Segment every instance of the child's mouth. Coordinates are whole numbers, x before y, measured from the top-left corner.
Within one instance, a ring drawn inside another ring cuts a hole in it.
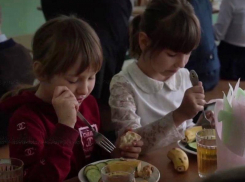
[[[174,73],[175,73],[179,70],[169,70],[169,72]]]
[[[77,100],[80,105],[86,97],[87,96],[80,96],[82,97],[78,97]]]

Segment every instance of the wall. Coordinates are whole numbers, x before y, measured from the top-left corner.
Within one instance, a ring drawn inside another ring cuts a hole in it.
[[[213,25],[214,24],[217,22],[218,14],[218,13],[214,14],[212,16]]]
[[[0,0],[0,4],[2,11],[2,17],[3,21],[2,26],[2,32],[6,34],[8,38],[9,37],[13,37],[23,35],[33,34],[37,29],[38,27],[42,25],[45,21],[42,11],[38,10],[37,11],[37,7],[40,7],[40,0]]]

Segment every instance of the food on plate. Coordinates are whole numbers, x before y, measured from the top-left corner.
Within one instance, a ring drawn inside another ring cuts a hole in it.
[[[97,166],[93,165],[88,165],[84,170],[84,174],[88,173],[86,172],[89,171],[90,169],[94,169],[98,170]]]
[[[122,148],[126,146],[133,145],[131,144],[135,141],[139,141],[141,138],[141,136],[134,132],[130,131],[128,131],[125,135],[121,136],[120,140],[120,144],[119,148]]]
[[[179,171],[177,172],[182,172],[187,171],[189,166],[189,162],[188,157],[184,151],[179,148],[174,148],[167,152],[167,157],[173,162],[175,170]]]
[[[101,162],[101,163],[96,164],[96,168],[97,167],[100,172],[102,168],[108,164],[106,163]]]
[[[195,126],[190,128],[189,128],[185,130],[185,137],[182,141],[186,143],[190,143],[194,141],[195,141],[196,137],[196,133],[202,130],[202,126]]]
[[[120,171],[128,171],[134,169],[135,171],[135,177],[140,179],[141,178],[147,179],[150,178],[153,172],[154,167],[151,165],[142,166],[142,162],[138,160],[132,159],[126,159],[120,158],[122,159],[114,159],[103,162],[88,165],[84,168],[83,175],[87,178],[88,182],[101,182],[101,170],[104,166],[108,166],[108,172],[113,173]]]
[[[141,171],[137,172],[137,176],[142,178],[146,179],[150,178],[152,174],[154,169],[153,166],[149,165],[147,165],[143,167]]]
[[[136,173],[137,172],[141,171],[141,161],[137,160],[126,160],[124,161],[117,161],[113,163],[108,164],[108,166],[109,172],[124,171],[128,171],[132,169],[135,169]]]
[[[195,152],[197,152],[197,143],[195,142],[191,142],[193,143],[188,143],[186,147],[186,148]]]
[[[90,182],[99,182],[99,181],[101,178],[101,174],[99,170],[95,169],[91,169],[87,171],[86,176],[89,181]]]
[[[109,164],[114,163],[119,161],[126,160],[122,158],[120,159],[116,159],[110,160],[105,163]]]

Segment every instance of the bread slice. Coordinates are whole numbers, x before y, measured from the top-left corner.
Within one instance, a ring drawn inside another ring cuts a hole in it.
[[[141,136],[134,132],[130,131],[127,132],[127,133],[120,138],[120,144],[119,148],[122,148],[126,146],[132,146],[132,143],[135,141],[139,141],[141,138]]]

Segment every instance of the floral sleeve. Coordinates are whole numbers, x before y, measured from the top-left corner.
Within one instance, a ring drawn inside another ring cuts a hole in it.
[[[134,98],[134,94],[131,85],[123,76],[117,75],[113,77],[110,87],[110,91],[111,93],[110,97],[109,102],[111,108],[112,116],[112,121],[119,136],[127,129],[132,129],[141,135],[144,142],[144,146],[141,151],[144,153],[157,148],[165,146],[173,142],[175,142],[183,137],[176,127],[173,120],[172,115],[172,111],[161,119],[151,123],[143,127],[141,125],[140,121],[141,117],[136,114],[136,107]]]
[[[118,76],[113,77],[112,82],[111,81],[109,104],[111,108],[111,115],[112,121],[114,124],[115,129],[119,132],[119,135],[124,132],[124,130],[128,128],[135,129],[141,127],[140,121],[140,117],[136,114],[136,107],[132,90],[130,88],[130,83],[128,83],[124,77],[120,76],[116,75]]]

